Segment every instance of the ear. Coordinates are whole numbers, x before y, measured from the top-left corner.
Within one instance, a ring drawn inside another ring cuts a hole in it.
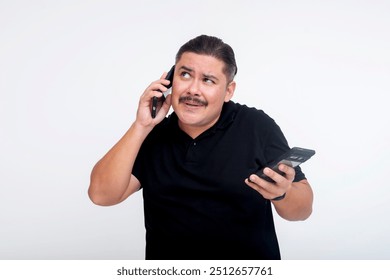
[[[233,81],[229,83],[226,90],[226,93],[224,101],[226,102],[230,101],[234,94],[234,93],[236,86],[236,85],[235,81]]]

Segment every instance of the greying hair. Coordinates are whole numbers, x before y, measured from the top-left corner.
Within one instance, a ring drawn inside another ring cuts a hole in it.
[[[176,55],[176,63],[179,61],[183,53],[190,52],[201,55],[208,55],[220,60],[225,64],[223,71],[227,78],[228,82],[232,81],[237,72],[237,67],[235,59],[234,51],[229,45],[225,43],[220,39],[216,37],[205,35],[201,35],[190,40],[181,47]]]

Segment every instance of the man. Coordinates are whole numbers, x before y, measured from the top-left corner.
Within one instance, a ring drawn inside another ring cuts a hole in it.
[[[232,102],[236,84],[234,79],[237,69],[233,49],[218,38],[202,35],[191,40],[182,46],[177,54],[172,89],[155,118],[151,118],[151,99],[155,96],[160,98],[170,82],[164,79],[166,74],[149,86],[140,98],[136,118],[130,128],[114,147],[96,164],[92,172],[89,196],[94,203],[100,205],[113,205],[121,202],[142,187],[143,192],[146,235],[146,259],[281,259],[272,214],[272,203],[280,216],[288,220],[303,220],[311,216],[313,196],[310,185],[299,167],[294,169],[285,165],[279,165],[284,177],[268,168],[263,172],[275,182],[273,184],[253,174],[290,148],[280,129],[274,121],[262,111]],[[166,117],[171,105],[175,112]]]

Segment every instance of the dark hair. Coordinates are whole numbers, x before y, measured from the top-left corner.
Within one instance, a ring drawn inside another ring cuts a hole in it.
[[[220,39],[216,37],[204,35],[199,36],[190,40],[181,47],[176,55],[176,64],[178,60],[179,61],[183,53],[190,52],[202,55],[208,55],[216,58],[224,62],[225,66],[223,71],[229,81],[232,81],[237,72],[237,67],[235,59],[234,51],[229,45],[225,43]]]

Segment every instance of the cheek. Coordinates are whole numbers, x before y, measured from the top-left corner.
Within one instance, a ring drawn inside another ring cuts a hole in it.
[[[174,111],[175,110],[178,108],[179,100],[179,99],[181,95],[180,91],[177,90],[177,88],[173,89],[172,88],[171,97],[171,105]]]
[[[208,93],[205,97],[209,103],[217,104],[221,104],[225,102],[226,97],[226,93],[224,91],[220,90],[215,90],[208,92]]]
[[[178,103],[178,102],[180,95],[178,90],[177,89],[176,87],[174,90],[173,88],[171,92],[172,104]]]
[[[173,97],[178,97],[187,91],[185,84],[184,84],[180,82],[175,83],[174,81],[172,88],[172,97],[175,98]]]

